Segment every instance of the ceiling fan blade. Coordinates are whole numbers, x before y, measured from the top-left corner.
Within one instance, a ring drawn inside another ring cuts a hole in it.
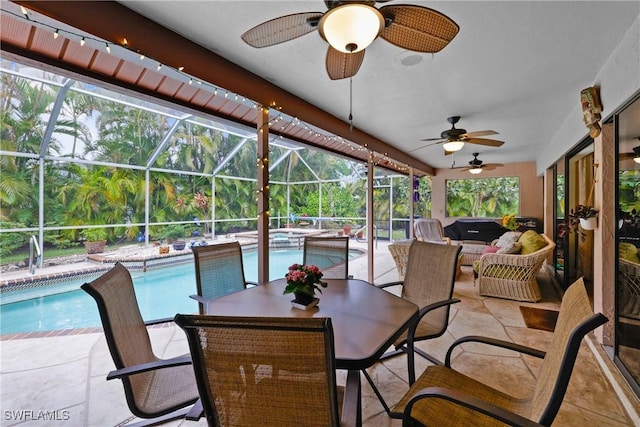
[[[294,39],[304,35],[317,29],[318,20],[323,16],[323,12],[305,12],[278,17],[260,24],[246,31],[241,37],[246,43],[254,47],[259,48],[270,46]]]
[[[634,158],[638,156],[634,153],[632,152],[628,153],[620,153],[619,155],[619,159],[622,160],[628,160]]]
[[[491,163],[483,165],[481,167],[487,170],[493,170],[499,167],[502,167],[503,165],[504,164],[496,163]]]
[[[486,130],[482,131],[467,132],[464,137],[473,138],[484,136],[496,135],[499,133],[498,132],[491,130]]]
[[[358,71],[363,61],[365,53],[365,50],[354,53],[344,53],[337,50],[330,46],[329,46],[327,51],[326,60],[326,69],[329,76],[332,80],[344,79],[355,75]]]
[[[443,138],[439,137],[437,138],[432,138],[422,139],[419,141],[436,141],[443,142],[444,140]],[[429,144],[432,145],[434,144]]]
[[[386,19],[392,22],[380,33],[381,37],[390,43],[402,48],[414,51],[429,53],[440,52],[457,34],[460,28],[453,20],[437,11],[425,7],[412,5],[388,5],[378,9]]]
[[[503,141],[481,138],[462,138],[463,142],[468,143],[480,145],[482,145],[494,147],[499,147],[503,145],[504,143]]]

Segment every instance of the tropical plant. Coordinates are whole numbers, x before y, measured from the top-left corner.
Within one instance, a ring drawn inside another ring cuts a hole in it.
[[[446,180],[446,202],[447,216],[454,217],[483,217],[500,218],[504,215],[519,211],[520,182],[518,177],[501,177],[497,178]]]

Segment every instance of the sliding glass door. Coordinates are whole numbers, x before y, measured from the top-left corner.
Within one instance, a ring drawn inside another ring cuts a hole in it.
[[[638,97],[619,113],[615,118],[618,153],[617,194],[618,218],[616,231],[618,258],[616,288],[617,308],[615,330],[615,341],[616,345],[615,360],[621,371],[631,385],[636,394],[640,395],[640,251],[640,97]]]

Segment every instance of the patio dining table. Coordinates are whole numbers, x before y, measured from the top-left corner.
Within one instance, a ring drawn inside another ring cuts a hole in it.
[[[292,317],[330,317],[333,325],[336,368],[356,372],[372,366],[397,338],[416,321],[418,314],[418,307],[414,304],[376,287],[365,281],[354,279],[327,279],[328,285],[319,296],[320,303],[307,311],[291,307],[292,294],[282,295],[286,284],[285,279],[280,279],[222,297],[211,301],[207,308],[207,314],[227,316]],[[362,408],[358,408],[359,415]]]

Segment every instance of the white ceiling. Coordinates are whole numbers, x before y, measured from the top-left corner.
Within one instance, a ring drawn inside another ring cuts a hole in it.
[[[444,156],[440,145],[422,148],[421,138],[439,137],[441,131],[449,128],[446,118],[455,114],[462,117],[457,126],[472,131],[491,129],[500,133],[493,137],[506,142],[501,148],[494,148],[467,144],[460,153],[453,156],[458,166],[472,159],[471,152],[479,152],[484,162],[502,162],[535,161],[574,108],[580,103],[580,90],[591,85],[610,54],[640,13],[640,2],[584,1],[565,2],[553,1],[449,1],[445,2],[393,1],[389,3],[417,4],[434,9],[450,17],[460,26],[460,32],[446,48],[435,54],[421,54],[400,49],[379,38],[367,49],[363,64],[353,81],[353,125],[435,167],[451,167],[452,156]],[[327,75],[324,65],[326,46],[317,31],[279,45],[258,49],[246,45],[240,37],[243,32],[264,21],[292,13],[326,11],[324,1],[156,1],[120,0],[122,4],[161,24],[346,121],[349,114],[349,80],[331,81]]]

